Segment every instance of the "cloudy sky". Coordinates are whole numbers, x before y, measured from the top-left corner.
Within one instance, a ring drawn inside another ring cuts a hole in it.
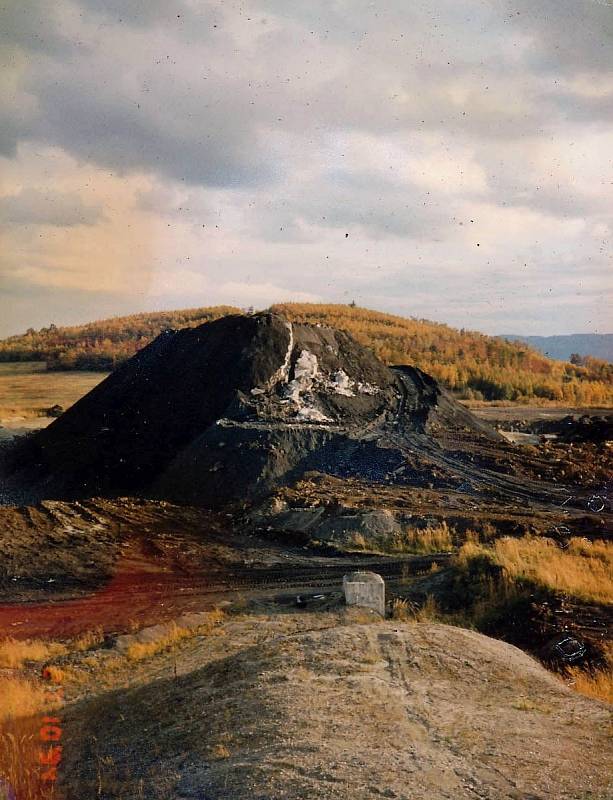
[[[493,333],[611,332],[613,149],[613,0],[255,0],[248,2],[189,0],[11,0],[1,4],[0,39],[0,336],[44,325],[73,323],[136,311],[226,303],[259,308],[280,300],[347,302]]]

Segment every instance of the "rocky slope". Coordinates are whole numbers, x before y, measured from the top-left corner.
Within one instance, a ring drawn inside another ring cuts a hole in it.
[[[142,492],[213,507],[258,496],[309,469],[417,484],[430,481],[429,471],[407,457],[412,434],[432,443],[436,435],[461,432],[496,441],[500,436],[457,403],[428,375],[413,367],[389,368],[344,332],[318,326],[291,323],[272,313],[229,316],[196,328],[164,333],[89,393],[50,426],[36,434],[20,452],[21,464],[41,497]],[[38,471],[34,479],[31,473],[33,463]]]

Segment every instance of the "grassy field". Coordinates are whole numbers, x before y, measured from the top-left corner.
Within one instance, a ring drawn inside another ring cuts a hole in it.
[[[106,377],[104,372],[47,372],[45,362],[24,362],[22,363],[0,363],[0,425],[19,425],[45,416],[45,409],[57,404],[66,409]]]
[[[458,557],[460,564],[467,565],[471,563],[477,564],[485,559],[501,567],[508,582],[527,581],[586,602],[613,604],[613,544],[602,540],[590,541],[577,537],[571,538],[567,550],[563,550],[551,539],[536,537],[524,537],[520,538],[502,537],[489,546],[468,542],[460,549]]]

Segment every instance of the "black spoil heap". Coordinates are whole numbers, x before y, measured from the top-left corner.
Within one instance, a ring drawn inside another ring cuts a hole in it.
[[[403,443],[412,432],[424,434],[439,427],[457,427],[493,437],[497,436],[460,407],[428,376],[412,367],[388,368],[347,334],[330,328],[290,323],[277,315],[266,313],[250,316],[229,316],[193,329],[165,332],[39,434],[30,442],[28,462],[38,466],[37,482],[46,497],[141,493],[212,506],[254,497],[310,468],[341,474],[361,474],[372,479],[389,474],[403,461]]]

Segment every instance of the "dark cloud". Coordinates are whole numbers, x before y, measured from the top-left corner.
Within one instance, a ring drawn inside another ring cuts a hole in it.
[[[180,0],[81,0],[80,4],[82,8],[119,24],[130,24],[140,27],[146,27],[154,25],[164,25],[186,13],[186,4]]]
[[[34,189],[24,189],[20,193],[0,197],[0,224],[9,225],[47,225],[65,227],[71,227],[77,225],[92,225],[99,221],[103,215],[102,208],[84,204],[81,198],[76,194],[51,191],[41,191]]]
[[[29,51],[48,53],[58,53],[71,47],[70,40],[62,33],[60,21],[58,17],[56,5],[45,0],[30,0],[23,2],[16,0],[10,0],[2,4],[2,20],[0,26],[0,46],[17,46]]]
[[[541,0],[537,3],[527,0],[506,0],[505,4],[512,24],[534,39],[527,61],[539,72],[552,72],[558,75],[592,72],[613,74],[613,60],[611,55],[613,44],[613,6],[605,0]]]
[[[566,118],[610,113],[606,104],[575,94],[562,103],[554,86],[550,95],[544,92],[537,75],[556,68],[558,56],[568,70],[611,69],[598,43],[607,39],[613,13],[598,6],[582,17],[574,4],[546,2],[534,10],[522,0],[517,11],[483,2],[468,11],[450,2],[417,5],[395,2],[381,8],[372,3],[313,3],[307,10],[270,2],[239,12],[214,3],[196,6],[182,2],[81,0],[82,15],[76,21],[69,5],[60,0],[54,6],[40,2],[12,6],[5,36],[21,48],[46,47],[48,58],[28,66],[21,89],[35,101],[37,111],[6,130],[1,152],[12,153],[19,137],[57,144],[70,153],[121,172],[146,171],[194,184],[225,186],[258,183],[291,168],[278,162],[266,138],[278,130],[303,140],[296,146],[318,149],[324,131],[359,130],[381,135],[406,130],[443,131],[451,138],[512,140],[550,130]],[[65,32],[61,24],[65,17],[72,21]],[[11,116],[19,119],[19,105]]]
[[[409,182],[385,178],[373,173],[339,168],[309,184],[300,184],[291,191],[279,191],[277,197],[267,205],[265,214],[261,214],[264,235],[281,240],[295,237],[302,240],[305,236],[305,225],[315,229],[359,230],[360,235],[374,238],[403,237],[414,239],[435,239],[452,226],[453,204],[448,202],[445,206],[427,190]],[[314,231],[309,238],[318,235]]]

